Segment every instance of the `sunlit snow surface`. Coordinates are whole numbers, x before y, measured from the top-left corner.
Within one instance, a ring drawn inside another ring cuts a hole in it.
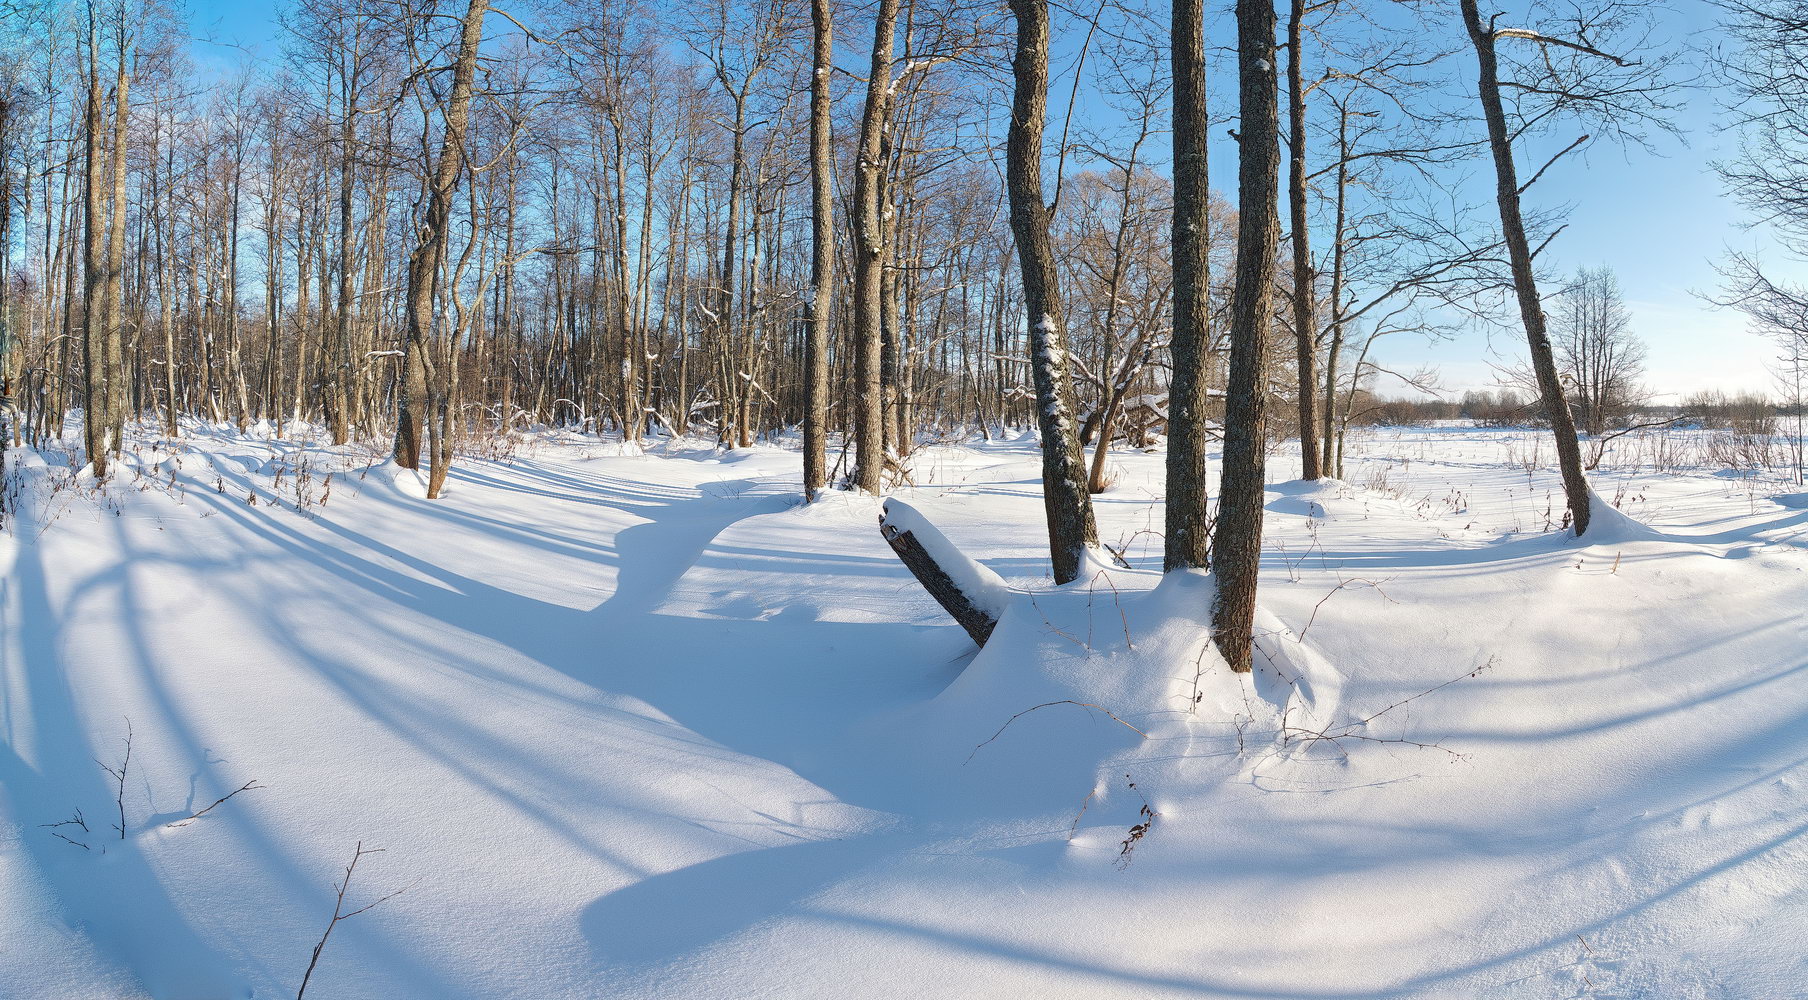
[[[1451,428],[1371,432],[1352,442],[1344,483],[1298,484],[1291,445],[1273,454],[1255,677],[1230,676],[1205,641],[1213,581],[1201,572],[1159,582],[1162,455],[1116,454],[1117,485],[1096,500],[1102,538],[1135,568],[1100,559],[1075,585],[1051,587],[1034,441],[1022,438],[919,450],[904,500],[1013,588],[997,632],[981,654],[909,577],[878,534],[879,501],[840,493],[800,506],[797,452],[779,444],[723,453],[699,440],[630,448],[569,434],[525,433],[489,460],[463,459],[440,502],[367,450],[193,426],[176,446],[141,446],[104,490],[72,473],[60,448],[22,454],[0,572],[0,998],[277,997],[294,994],[356,844],[384,849],[360,862],[346,906],[404,892],[335,928],[307,994],[324,998],[1440,997],[1778,998],[1802,996],[1808,979],[1808,643],[1808,512],[1801,487],[1704,466],[1656,471],[1630,448],[1592,478],[1605,511],[1588,537],[1566,533],[1549,441],[1534,431]],[[111,779],[129,719],[134,736],[122,840]],[[254,778],[260,784],[186,826],[168,826]]]

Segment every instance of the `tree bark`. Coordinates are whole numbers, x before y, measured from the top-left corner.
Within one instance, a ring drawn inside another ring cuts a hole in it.
[[[884,356],[884,266],[885,256],[884,181],[888,167],[884,139],[887,122],[898,0],[878,0],[874,40],[856,161],[854,238],[855,392],[855,477],[858,488],[874,495],[882,491],[885,465],[885,412],[882,379]]]
[[[1173,317],[1166,481],[1164,571],[1206,567],[1209,559],[1209,497],[1207,487],[1207,375],[1209,355],[1209,173],[1203,0],[1172,0],[1171,60],[1174,83],[1174,213],[1172,221]]]
[[[129,63],[132,45],[125,22],[126,10],[122,7],[117,13],[116,32],[117,60],[113,130],[110,166],[110,205],[103,326],[106,348],[106,442],[115,455],[121,454],[126,404],[124,366],[123,280],[127,202],[127,169],[126,150],[129,122]]]
[[[812,234],[811,297],[806,306],[808,312],[805,351],[804,487],[806,498],[813,501],[827,484],[826,449],[829,386],[828,351],[834,284],[833,164],[831,142],[832,0],[812,0],[813,36],[813,71],[811,89],[810,149],[812,193]]]
[[[881,533],[894,552],[928,593],[943,607],[979,646],[983,647],[996,627],[998,612],[985,597],[988,592],[995,593],[1003,588],[1003,581],[980,564],[956,558],[938,562],[935,552],[954,552],[953,546],[913,508],[895,499],[887,499],[880,519]]]
[[[105,478],[108,472],[108,444],[106,432],[111,422],[109,413],[111,369],[104,318],[107,284],[105,268],[107,259],[103,234],[101,117],[102,89],[99,74],[100,37],[97,12],[92,1],[88,8],[88,84],[84,120],[84,279],[83,290],[84,446],[96,478]]]
[[[339,252],[336,314],[332,331],[321,352],[321,369],[325,376],[322,395],[332,441],[336,446],[349,440],[349,358],[353,302],[352,275],[356,244],[353,226],[355,110],[361,54],[354,49],[343,56],[347,62],[340,65],[341,85],[340,161],[338,199],[339,229]],[[356,46],[359,40],[355,34],[349,44]],[[418,454],[418,443],[409,454]]]
[[[1529,346],[1530,358],[1545,412],[1553,431],[1568,506],[1577,537],[1583,535],[1590,524],[1590,495],[1574,421],[1561,384],[1534,273],[1532,252],[1525,231],[1519,196],[1520,188],[1501,96],[1493,25],[1482,21],[1475,0],[1461,0],[1461,12],[1478,60],[1479,89],[1497,180],[1497,201],[1518,305]]]
[[[446,107],[442,143],[427,182],[426,207],[421,223],[420,240],[409,257],[406,295],[407,351],[403,363],[421,374],[420,384],[431,386],[424,410],[434,445],[428,499],[436,499],[448,469],[450,446],[441,436],[448,430],[449,385],[442,385],[444,373],[436,371],[432,356],[434,307],[445,255],[451,200],[465,161],[465,135],[477,56],[488,0],[470,0],[462,25],[461,38],[449,99]],[[418,412],[412,409],[409,394],[419,390],[405,377],[398,394],[399,417],[395,454],[398,464],[417,469],[420,449]]]
[[[1055,583],[1064,584],[1078,578],[1084,550],[1097,545],[1097,532],[1074,415],[1073,392],[1066,346],[1064,318],[1041,179],[1042,146],[1048,78],[1049,16],[1046,0],[1011,0],[1017,23],[1017,46],[1013,63],[1015,94],[1007,141],[1007,180],[1012,226],[1021,267],[1043,462],[1043,491]]]
[[[1292,0],[1288,22],[1289,156],[1289,198],[1293,270],[1292,317],[1296,344],[1298,399],[1298,430],[1302,460],[1301,479],[1316,480],[1322,477],[1315,406],[1316,387],[1316,323],[1314,313],[1314,285],[1307,206],[1305,99],[1302,58],[1305,0]]]
[[[1220,651],[1233,671],[1249,672],[1264,512],[1266,387],[1263,366],[1269,323],[1278,229],[1278,116],[1275,71],[1275,15],[1271,0],[1237,0],[1239,72],[1239,225],[1236,272],[1231,313],[1231,340],[1219,509],[1212,555],[1217,590],[1212,629]]]
[[[1348,135],[1349,115],[1347,107],[1340,112],[1333,227],[1332,274],[1329,291],[1330,319],[1330,340],[1327,351],[1322,416],[1321,473],[1328,473],[1341,480],[1344,474],[1341,449],[1333,446],[1342,440],[1342,428],[1337,422],[1336,400],[1339,362],[1345,337],[1343,314],[1343,296],[1350,152]]]

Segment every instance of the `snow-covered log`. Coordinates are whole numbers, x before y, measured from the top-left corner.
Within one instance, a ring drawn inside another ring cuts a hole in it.
[[[965,555],[911,505],[896,499],[886,499],[880,521],[881,534],[908,569],[938,603],[940,604],[982,648],[992,633],[1008,599],[1009,589],[996,573]]]

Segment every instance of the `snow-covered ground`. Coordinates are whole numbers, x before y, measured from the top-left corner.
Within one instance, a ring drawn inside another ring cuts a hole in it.
[[[1582,541],[1558,529],[1562,501],[1539,433],[1453,428],[1376,432],[1353,444],[1347,483],[1286,484],[1298,460],[1275,453],[1262,594],[1262,667],[1249,683],[1226,674],[1206,644],[1209,575],[1159,576],[1161,455],[1118,455],[1119,483],[1097,502],[1102,537],[1134,566],[1050,587],[1034,443],[1023,440],[926,449],[901,497],[1016,590],[983,653],[912,581],[878,534],[879,501],[840,494],[800,506],[796,452],[667,443],[644,455],[573,435],[533,434],[498,459],[464,461],[438,503],[369,455],[195,426],[171,451],[142,448],[105,490],[71,474],[58,451],[24,455],[0,567],[0,998],[282,997],[297,991],[356,845],[365,847],[343,909],[394,896],[335,926],[306,990],[319,998],[1457,997],[1780,998],[1808,996],[1808,652],[1808,510],[1787,485],[1697,471],[1597,473],[1604,514]],[[171,825],[253,779],[257,784],[190,823]],[[113,780],[131,727],[123,797]]]

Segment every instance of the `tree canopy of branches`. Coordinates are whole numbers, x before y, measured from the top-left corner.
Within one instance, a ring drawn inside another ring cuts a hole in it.
[[[1490,10],[1465,0],[1442,22],[1374,0],[1244,1],[1223,12],[1193,0],[1077,9],[1038,1],[883,0],[863,8],[806,0],[560,0],[500,7],[478,0],[289,0],[279,11],[281,58],[221,69],[194,64],[179,13],[156,0],[50,0],[11,5],[0,77],[0,385],[16,402],[19,439],[75,441],[98,477],[132,434],[175,439],[190,418],[387,446],[398,466],[422,467],[437,498],[456,454],[484,454],[528,426],[612,436],[633,448],[654,437],[704,436],[729,449],[801,437],[806,495],[850,487],[877,495],[911,480],[918,446],[945,437],[1034,434],[1039,440],[1054,579],[1074,580],[1098,535],[1091,498],[1112,489],[1114,453],[1167,444],[1164,566],[1218,574],[1217,636],[1233,666],[1247,667],[1272,428],[1299,435],[1303,477],[1342,475],[1345,429],[1388,411],[1379,378],[1430,388],[1431,373],[1387,366],[1380,346],[1512,313],[1523,330],[1578,532],[1589,514],[1572,413],[1597,435],[1636,399],[1639,357],[1608,274],[1584,271],[1570,291],[1545,302],[1539,255],[1561,229],[1559,211],[1528,209],[1532,188],[1562,158],[1601,138],[1638,144],[1667,129],[1674,54],[1651,41],[1641,0]],[[1808,97],[1797,71],[1808,51],[1802,0],[1725,0],[1737,44],[1722,65],[1745,144],[1721,166],[1734,193],[1799,257],[1808,246]],[[1725,299],[1808,355],[1808,294],[1734,254]],[[1209,153],[1220,143],[1239,160],[1235,198],[1210,188]],[[1208,106],[1207,69],[1236,84],[1236,97]],[[1464,179],[1479,162],[1495,167],[1489,204]],[[1229,15],[1238,33],[1224,60],[1206,58]],[[1207,481],[1213,442],[1223,444],[1217,497]]]

